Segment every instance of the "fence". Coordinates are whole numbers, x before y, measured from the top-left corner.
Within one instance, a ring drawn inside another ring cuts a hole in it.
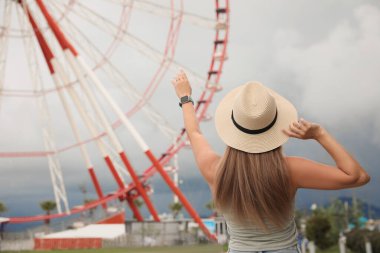
[[[193,222],[185,220],[183,221],[167,221],[159,222],[147,221],[143,222],[127,221],[126,224],[126,234],[115,239],[109,240],[103,240],[103,247],[106,248],[129,247],[152,246],[160,246],[183,245],[190,245],[205,240],[205,238],[202,233],[200,233],[197,227],[192,226]]]
[[[198,228],[192,220],[174,220],[172,221],[164,221],[160,222],[148,221],[143,222],[129,221],[125,222],[125,234],[113,239],[87,240],[85,244],[87,248],[96,248],[100,247],[107,248],[135,247],[148,246],[161,246],[184,245],[191,245],[209,241]],[[41,241],[36,242],[36,238],[43,234],[48,234],[55,231],[59,226],[53,228],[45,227],[40,227],[26,232],[16,233],[4,233],[4,239],[0,243],[0,251],[3,251],[7,250],[12,251],[31,250],[42,245]],[[55,243],[60,240],[56,238],[54,245],[49,241],[48,247],[57,249],[62,247],[66,248],[75,244],[82,247],[84,244],[82,242],[78,243],[76,239],[75,243],[63,239],[62,243]],[[97,244],[91,245],[92,241]],[[43,242],[45,247],[46,242]]]

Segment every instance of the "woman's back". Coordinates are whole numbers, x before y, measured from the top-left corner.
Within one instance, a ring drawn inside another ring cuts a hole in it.
[[[218,166],[213,191],[214,200],[218,209],[222,214],[226,220],[229,237],[229,247],[234,251],[249,252],[253,250],[258,251],[276,250],[294,248],[297,244],[297,231],[294,219],[294,199],[296,190],[291,182],[289,169],[286,160],[283,156],[281,146],[275,149],[264,153],[248,153],[228,146]]]
[[[293,214],[294,187],[292,186],[286,161],[283,156],[281,146],[275,149],[267,152],[258,154],[245,152],[231,147],[227,147],[217,169],[213,192],[213,198],[217,208],[224,213],[228,213],[235,216],[236,221],[246,225],[246,221],[254,221],[260,226],[265,228],[264,217],[270,220],[274,224],[278,226],[283,225],[289,221],[289,217]]]
[[[226,213],[223,214],[227,224],[228,233],[230,238],[229,243],[229,248],[239,251],[251,251],[253,248],[255,251],[276,250],[294,247],[297,243],[297,231],[294,216],[290,216],[288,220],[283,227],[279,227],[273,224],[268,220],[264,220],[268,230],[264,230],[263,228],[256,224],[248,222],[244,224],[234,221],[233,215],[229,215]]]

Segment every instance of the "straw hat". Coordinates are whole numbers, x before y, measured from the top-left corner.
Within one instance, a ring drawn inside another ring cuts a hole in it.
[[[215,120],[216,130],[224,143],[236,149],[250,153],[260,153],[272,150],[282,145],[288,140],[288,136],[283,133],[282,129],[288,128],[290,123],[297,120],[297,112],[294,106],[287,100],[272,90],[257,82],[249,82],[244,85],[237,87],[226,95],[221,101],[216,110]]]

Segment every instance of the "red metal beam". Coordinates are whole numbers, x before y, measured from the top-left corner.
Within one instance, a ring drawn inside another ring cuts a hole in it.
[[[76,58],[78,55],[78,53],[74,47],[69,41],[66,37],[57,23],[47,9],[42,0],[37,0],[36,2],[48,23],[61,47],[64,50],[69,50]],[[146,204],[148,209],[152,215],[155,221],[159,221],[159,216],[141,183],[138,178],[136,174],[125,153],[121,152],[119,154],[124,164],[136,186],[137,189],[144,200]],[[116,171],[114,167],[110,167],[112,172],[120,188],[123,188],[124,186]],[[110,161],[109,159],[105,161],[110,166]]]
[[[127,200],[130,207],[133,213],[135,218],[139,221],[143,221],[144,220],[138,208],[135,204],[133,199],[129,197],[127,197]]]

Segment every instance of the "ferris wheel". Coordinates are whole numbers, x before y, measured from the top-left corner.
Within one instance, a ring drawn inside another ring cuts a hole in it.
[[[116,199],[127,203],[137,220],[142,221],[143,217],[134,203],[135,198],[141,198],[155,221],[161,220],[151,200],[154,196],[148,182],[153,175],[158,174],[177,197],[189,214],[206,234],[211,237],[196,211],[169,175],[166,167],[188,142],[182,123],[172,116],[172,103],[167,102],[170,79],[179,68],[184,69],[192,80],[197,117],[201,121],[210,119],[207,110],[216,92],[221,89],[220,80],[224,63],[227,58],[227,47],[229,27],[229,0],[200,1],[166,0],[157,1],[139,0],[94,0],[90,1],[76,0],[5,0],[0,3],[0,120],[0,157],[4,165],[2,175],[10,174],[32,179],[35,162],[50,182],[50,186],[40,190],[53,193],[58,209],[57,214],[16,217],[10,217],[10,223],[21,223],[62,217],[81,212],[99,205],[106,207],[108,202]],[[71,207],[64,179],[85,175],[77,172],[83,166],[97,195],[97,200],[80,207]],[[98,177],[99,173],[108,175],[114,182],[115,190],[110,194],[105,194],[102,183],[106,176]],[[65,167],[75,166],[76,171],[66,172]]]

